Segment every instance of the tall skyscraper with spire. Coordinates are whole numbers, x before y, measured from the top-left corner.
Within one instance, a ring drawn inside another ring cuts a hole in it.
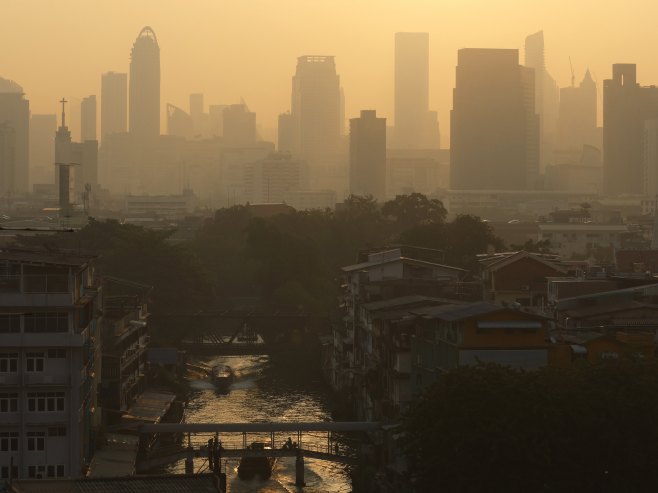
[[[395,121],[393,146],[406,149],[439,148],[439,130],[436,112],[429,111],[429,33],[417,32],[397,32],[395,36]]]
[[[160,51],[156,36],[152,28],[147,26],[141,30],[133,46],[131,53],[129,88],[129,132],[138,139],[152,139],[160,135]]]

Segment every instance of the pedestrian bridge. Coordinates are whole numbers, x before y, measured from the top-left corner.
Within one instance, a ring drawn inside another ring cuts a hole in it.
[[[207,458],[211,453],[212,442],[218,444],[216,453],[223,459],[249,457],[296,457],[297,485],[303,485],[304,457],[347,464],[357,463],[358,455],[353,449],[336,440],[336,433],[375,432],[382,430],[382,422],[317,422],[224,423],[223,423],[165,424],[144,424],[138,427],[138,433],[163,436],[169,434],[174,434],[184,439],[180,445],[161,446],[146,454],[137,464],[137,472],[143,472],[181,460],[186,460],[186,470],[194,471],[194,458]],[[248,446],[253,442],[259,442],[268,445],[269,449],[252,449]],[[295,440],[293,447],[284,446],[292,436]]]

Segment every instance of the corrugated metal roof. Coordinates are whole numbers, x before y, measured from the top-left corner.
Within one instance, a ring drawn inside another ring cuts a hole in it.
[[[15,493],[155,493],[215,493],[220,492],[216,476],[212,474],[198,474],[196,475],[137,476],[121,478],[90,478],[77,480],[61,479],[18,479],[13,482],[11,488]]]

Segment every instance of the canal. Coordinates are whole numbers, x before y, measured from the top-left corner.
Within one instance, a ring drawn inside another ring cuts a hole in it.
[[[187,423],[217,422],[317,421],[331,420],[331,406],[329,390],[321,380],[318,372],[308,372],[302,367],[273,360],[267,356],[203,357],[200,361],[208,365],[228,365],[235,371],[236,379],[227,395],[219,394],[212,382],[205,380],[194,380],[190,382],[192,392],[186,413]],[[238,459],[230,459],[225,463],[229,493],[248,493],[252,492],[273,493],[300,491],[295,485],[295,458],[281,458],[277,463],[269,480],[265,481],[258,480],[244,481],[237,477]],[[346,493],[352,491],[348,467],[340,464],[306,458],[305,463],[305,479],[307,486],[302,490],[308,493]],[[304,436],[305,446],[326,447],[327,439],[326,434]],[[242,437],[228,436],[223,438],[228,447],[231,441],[241,442]],[[349,442],[341,438],[340,447],[350,447]],[[203,469],[203,464],[199,460],[194,469]],[[261,441],[260,437],[249,437],[249,441]],[[172,470],[180,471],[182,464],[177,464]],[[262,441],[269,441],[267,437],[262,437]]]

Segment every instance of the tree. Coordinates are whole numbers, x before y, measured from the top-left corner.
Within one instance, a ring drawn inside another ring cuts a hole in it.
[[[579,365],[568,368],[547,367],[531,373],[493,365],[457,368],[444,374],[422,396],[404,419],[407,458],[419,492],[442,490],[461,493],[501,490],[513,493],[532,491],[654,491],[658,485],[654,464],[658,459],[658,428],[655,423],[658,401],[655,389],[658,384],[658,365],[654,362],[626,360],[592,365]]]
[[[385,203],[382,208],[382,215],[386,218],[394,222],[399,229],[402,230],[421,225],[443,223],[447,217],[447,212],[441,201],[434,199],[429,199],[425,195],[418,193],[413,193],[406,195],[399,195],[394,199]]]

